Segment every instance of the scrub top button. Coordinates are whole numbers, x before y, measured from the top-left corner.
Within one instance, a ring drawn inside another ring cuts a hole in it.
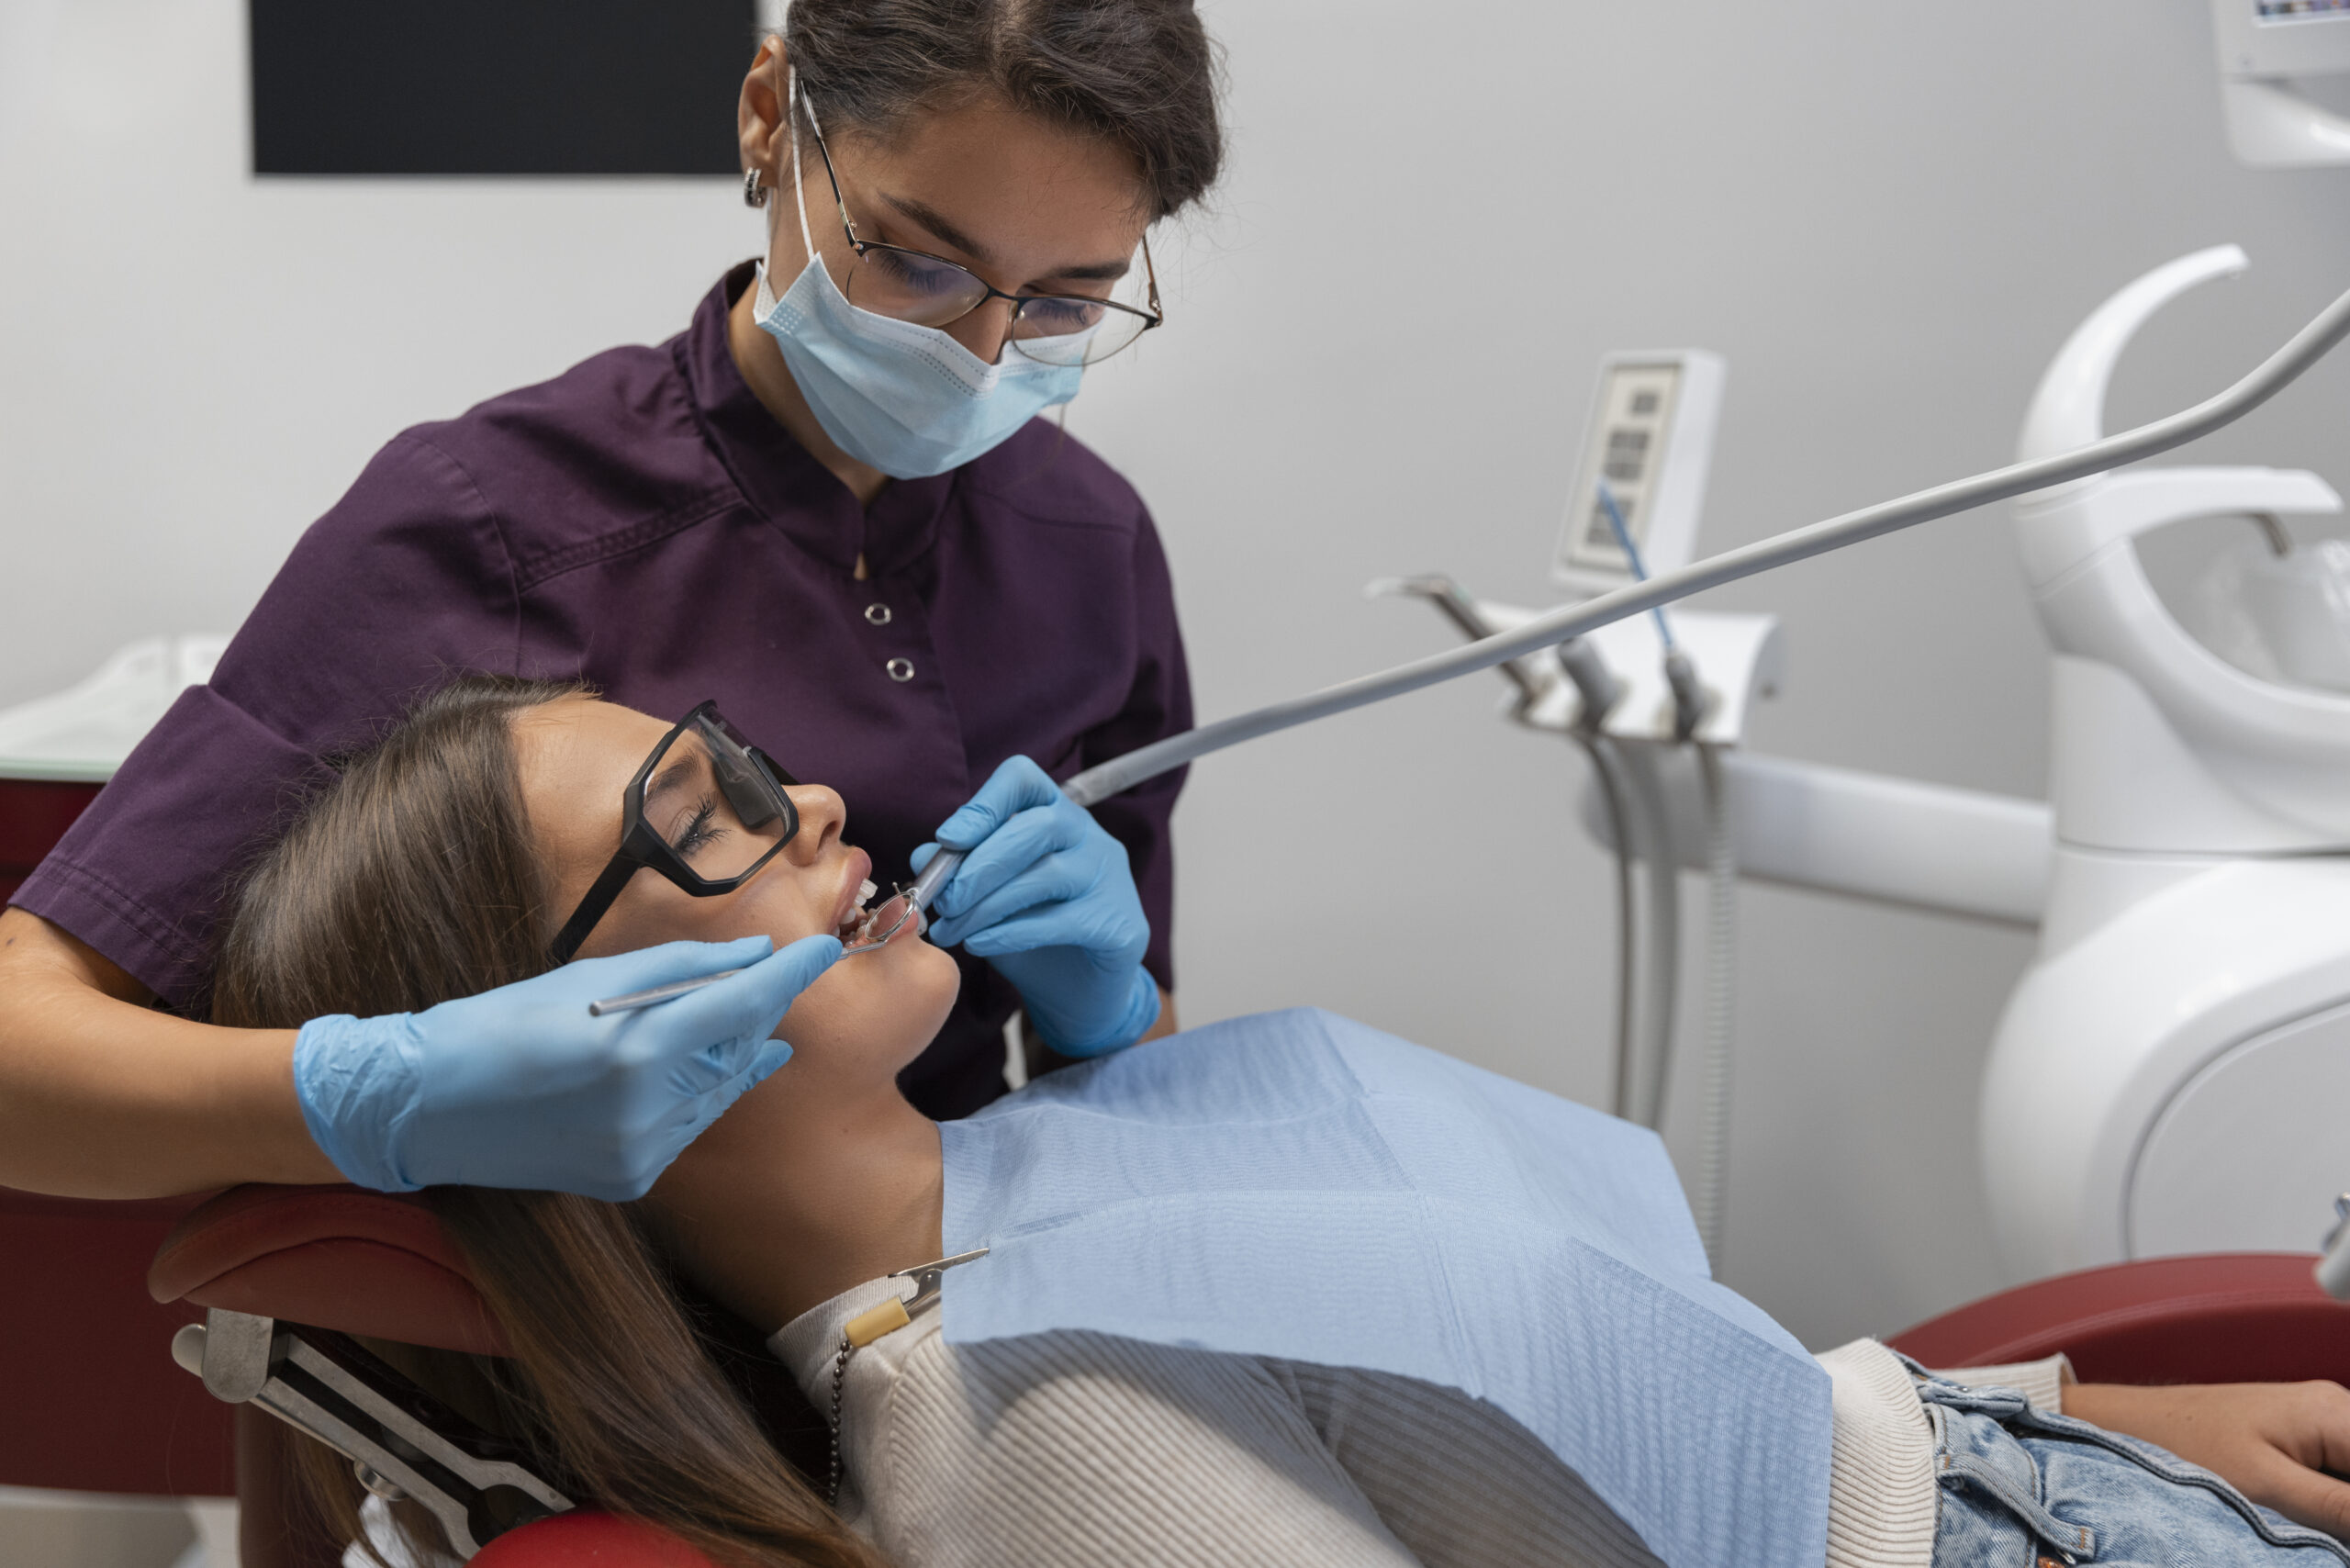
[[[890,624],[892,619],[891,610],[885,604],[878,602],[866,606],[864,616],[869,624],[878,627]]]
[[[889,660],[885,666],[886,672],[892,680],[901,683],[911,681],[914,678],[915,670],[911,661],[901,656]]]

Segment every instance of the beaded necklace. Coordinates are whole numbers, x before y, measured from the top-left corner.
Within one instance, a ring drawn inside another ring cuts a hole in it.
[[[937,1305],[941,1298],[941,1279],[945,1271],[986,1256],[990,1249],[984,1247],[890,1274],[888,1279],[912,1279],[917,1288],[911,1297],[892,1296],[848,1321],[837,1348],[832,1379],[830,1408],[830,1463],[825,1500],[828,1506],[836,1504],[843,1471],[841,1453],[842,1410],[846,1367],[856,1350],[909,1324],[913,1318]]]

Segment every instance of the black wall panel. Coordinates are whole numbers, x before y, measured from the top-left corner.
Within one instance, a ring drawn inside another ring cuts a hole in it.
[[[362,6],[333,0],[250,0],[254,172],[263,174],[556,175],[560,174],[736,174],[734,105],[756,39],[753,0],[402,0]]]

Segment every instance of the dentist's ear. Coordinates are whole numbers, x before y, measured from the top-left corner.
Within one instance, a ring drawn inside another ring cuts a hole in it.
[[[790,176],[789,131],[786,88],[787,52],[780,38],[771,36],[763,40],[745,76],[738,100],[738,146],[745,178],[755,170],[768,192],[789,191]]]

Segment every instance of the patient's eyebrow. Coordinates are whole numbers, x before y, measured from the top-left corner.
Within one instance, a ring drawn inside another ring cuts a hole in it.
[[[690,756],[678,756],[668,761],[647,786],[644,800],[648,805],[664,795],[692,784],[699,771],[697,758]]]
[[[880,198],[902,216],[927,230],[934,237],[982,264],[993,265],[995,258],[988,249],[970,238],[927,204],[917,199],[883,192]],[[1115,280],[1131,269],[1128,258],[1058,266],[1045,276],[1086,280]]]

